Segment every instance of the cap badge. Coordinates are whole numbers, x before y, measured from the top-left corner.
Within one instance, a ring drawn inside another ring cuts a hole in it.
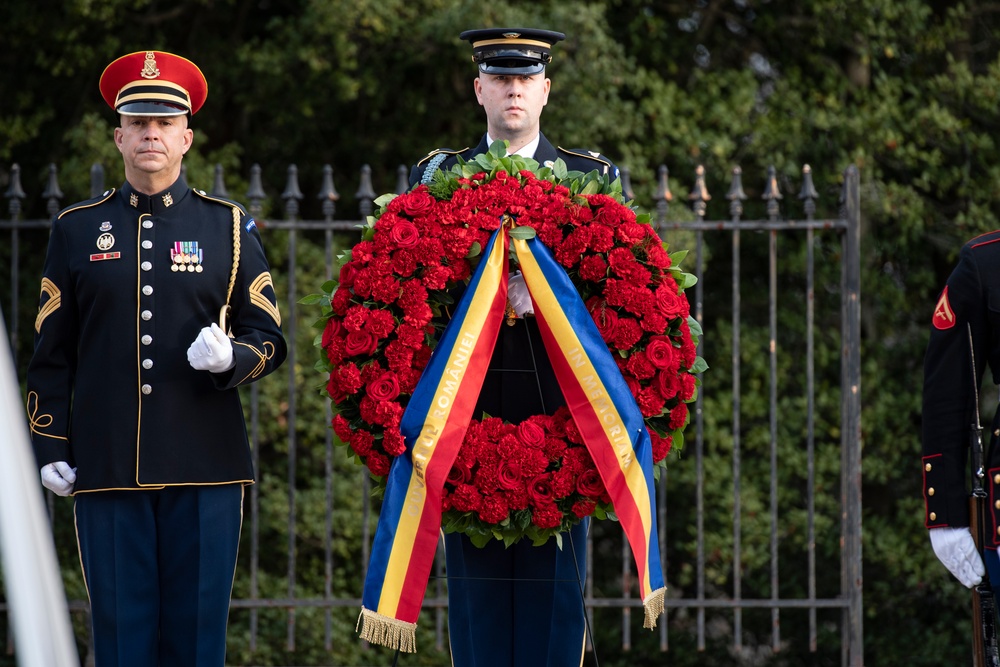
[[[115,240],[112,234],[108,233],[104,233],[99,236],[97,240],[96,244],[99,250],[106,251],[114,246]]]
[[[162,199],[164,206],[169,207],[173,204],[172,194],[168,192],[162,196]]]
[[[154,52],[146,52],[146,55],[142,71],[140,72],[140,76],[145,79],[154,79],[159,77],[160,73],[155,60]]]
[[[139,200],[137,194],[133,193],[130,196],[130,205],[137,208]]]
[[[111,223],[109,221],[105,221],[101,223],[100,228],[99,226],[100,231],[104,232],[109,231],[112,227]]]
[[[519,37],[520,37],[520,33],[512,32],[506,32],[508,33],[503,33],[503,37],[507,39],[515,39]]]

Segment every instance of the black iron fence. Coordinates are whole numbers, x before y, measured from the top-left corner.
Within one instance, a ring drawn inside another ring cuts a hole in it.
[[[671,462],[658,484],[659,537],[669,591],[657,636],[658,650],[669,651],[671,636],[682,634],[700,650],[722,637],[733,655],[764,648],[776,653],[796,645],[824,654],[839,645],[842,665],[863,665],[861,514],[859,176],[854,166],[825,180],[838,186],[820,197],[808,165],[792,176],[769,169],[757,198],[748,201],[739,167],[713,182],[728,185],[726,218],[709,219],[710,193],[703,168],[697,168],[684,205],[675,204],[666,167],[659,168],[657,192],[649,210],[662,237],[691,251],[684,267],[699,278],[689,295],[693,314],[704,326],[701,355],[709,362],[681,456]],[[361,168],[356,193],[358,219],[336,219],[338,194],[330,167],[323,167],[317,194],[321,217],[302,220],[298,169],[290,167],[281,197],[268,199],[255,165],[243,200],[258,221],[284,303],[288,359],[279,372],[244,391],[256,470],[281,456],[284,482],[251,486],[230,630],[244,635],[251,657],[265,640],[260,615],[278,610],[286,618],[282,650],[293,653],[301,636],[296,612],[321,609],[324,650],[334,651],[334,610],[357,608],[378,503],[369,499],[368,476],[339,463],[330,428],[312,428],[321,413],[329,424],[329,405],[316,409],[312,338],[307,322],[316,316],[298,302],[319,287],[299,281],[329,279],[337,252],[350,244],[359,224],[372,212],[376,196],[369,167]],[[9,292],[0,296],[15,358],[26,356],[31,334],[22,299],[41,277],[24,271],[23,243],[43,249],[50,219],[23,219],[24,204],[42,198],[50,216],[65,205],[55,165],[41,194],[26,194],[17,165],[11,167],[6,196],[8,215],[0,224],[9,241]],[[635,594],[627,542],[613,531],[594,528],[587,547],[591,566],[584,587],[588,616],[620,614],[620,648],[632,649],[632,610],[642,606]],[[446,586],[440,548],[437,569],[424,603],[437,651],[446,649]],[[283,494],[284,548],[275,550],[272,532],[262,535],[262,501],[273,500],[269,494]],[[315,557],[303,564],[302,513],[322,517],[319,543],[308,545]],[[283,595],[260,580],[279,551],[285,561]],[[355,501],[360,506],[361,524],[347,531],[338,520],[340,509]],[[87,600],[69,600],[79,628],[86,628]],[[303,266],[303,245],[321,252],[323,267]],[[303,567],[322,568],[319,587],[305,588]],[[105,190],[103,170],[92,168],[90,189],[95,196]],[[217,167],[211,194],[229,197],[221,167]],[[303,479],[321,477],[318,494],[302,495]],[[782,207],[782,200],[796,181],[798,205]],[[348,593],[341,584],[345,570],[360,574]],[[261,402],[281,402],[277,424]],[[406,190],[406,168],[399,167],[394,191]],[[818,205],[837,211],[834,217],[816,217]],[[273,200],[282,215],[261,215]],[[623,170],[623,190],[631,194],[628,172]],[[745,207],[761,211],[758,218],[745,217]],[[0,597],[0,615],[10,612],[4,597]],[[8,630],[7,655],[16,651]],[[284,257],[276,257],[271,245],[284,248]],[[75,546],[68,541],[61,553],[71,554]],[[58,516],[52,496],[49,513]]]

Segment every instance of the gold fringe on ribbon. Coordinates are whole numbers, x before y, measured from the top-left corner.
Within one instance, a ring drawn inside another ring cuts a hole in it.
[[[643,601],[643,605],[645,614],[643,627],[651,630],[656,627],[657,620],[664,611],[665,607],[665,601],[666,587],[662,587],[649,594]]]
[[[416,624],[399,620],[362,607],[356,627],[356,632],[359,632],[361,638],[371,643],[408,653],[416,653],[415,639]]]

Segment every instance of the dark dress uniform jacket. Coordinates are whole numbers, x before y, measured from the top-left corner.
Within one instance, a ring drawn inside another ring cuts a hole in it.
[[[939,298],[933,313],[930,339],[925,358],[922,425],[923,435],[923,490],[925,502],[925,521],[927,528],[969,526],[968,506],[970,473],[969,452],[971,426],[975,421],[976,392],[988,364],[995,384],[1000,384],[1000,230],[972,239],[961,249],[960,258]],[[1000,414],[983,413],[982,418],[984,446],[988,446],[984,485],[989,497],[991,532],[987,547],[999,545],[1000,461],[996,445],[1000,431]],[[975,354],[976,378],[972,372],[972,350]],[[991,404],[996,396],[991,396],[983,405]],[[973,346],[970,351],[970,327]]]
[[[287,354],[269,268],[254,221],[238,204],[189,189],[182,177],[167,191],[148,197],[129,186],[65,209],[54,220],[44,268],[34,354],[27,375],[29,421],[38,465],[63,460],[78,468],[75,492],[254,481],[250,451],[237,387],[266,375],[280,365]],[[216,322],[227,298],[237,242],[239,263],[229,303],[235,368],[218,374],[191,368],[185,353],[202,328]],[[200,260],[174,266],[171,250]]]
[[[515,423],[537,414],[551,414],[565,402],[544,348],[541,336],[533,316],[516,320],[512,326],[502,325],[494,352],[473,417],[480,420],[484,413]],[[588,173],[596,169],[600,173],[618,177],[618,168],[608,159],[600,154],[580,149],[568,150],[554,147],[542,134],[533,159],[543,166],[550,166],[557,159],[563,159],[569,170]],[[429,167],[439,163],[439,169],[448,171],[456,162],[459,155],[466,161],[489,150],[486,134],[477,147],[460,151],[445,149],[434,151],[410,170],[410,186],[430,179],[424,176]]]

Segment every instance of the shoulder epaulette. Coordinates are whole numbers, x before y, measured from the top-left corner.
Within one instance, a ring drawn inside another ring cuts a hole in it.
[[[427,154],[424,158],[419,161],[416,166],[419,166],[431,159],[436,155],[442,154],[450,156],[462,153],[469,150],[467,146],[466,148],[456,150],[448,148],[442,148],[436,149]]]
[[[69,213],[83,209],[98,206],[110,200],[117,190],[114,188],[106,191],[98,197],[75,204],[61,211],[56,217],[56,219],[60,219]]]
[[[239,209],[243,215],[247,215],[246,209],[238,202],[224,198],[210,195],[203,190],[192,188],[193,192],[200,197],[208,201],[224,205],[230,208],[235,207]]]
[[[558,150],[568,154],[589,159],[605,165],[610,168],[614,167],[613,163],[607,158],[597,152],[591,151],[584,149],[566,149],[561,147],[557,147]]]

